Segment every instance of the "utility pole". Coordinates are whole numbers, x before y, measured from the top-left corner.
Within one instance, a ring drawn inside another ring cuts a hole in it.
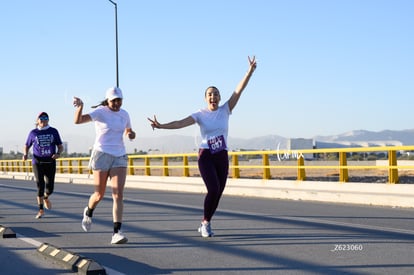
[[[107,0],[110,2],[114,5],[115,9],[115,34],[116,52],[116,86],[119,87],[119,74],[118,57],[118,31],[117,14],[117,3],[111,0]]]

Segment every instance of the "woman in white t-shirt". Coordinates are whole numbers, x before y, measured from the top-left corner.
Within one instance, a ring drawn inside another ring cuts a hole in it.
[[[123,193],[126,179],[128,160],[123,139],[126,135],[130,140],[135,139],[136,134],[132,129],[129,115],[125,110],[121,108],[123,99],[122,92],[118,87],[114,87],[107,90],[105,100],[98,105],[92,107],[96,109],[87,114],[82,114],[83,106],[83,101],[79,98],[75,97],[72,104],[76,107],[74,120],[75,124],[79,124],[94,121],[95,123],[96,136],[90,161],[90,166],[93,171],[95,192],[89,198],[88,205],[84,208],[82,224],[83,230],[87,232],[91,230],[93,212],[104,196],[108,178],[110,179],[112,187],[113,209],[113,218],[114,228],[111,243],[116,244],[126,243],[128,240],[121,230],[123,214]]]
[[[198,230],[202,237],[212,237],[213,233],[211,229],[211,220],[217,208],[227,181],[229,165],[227,148],[228,126],[229,116],[236,105],[251,76],[256,68],[256,61],[254,56],[252,59],[248,56],[249,64],[249,68],[246,74],[240,82],[227,102],[221,106],[218,105],[221,99],[219,90],[213,86],[208,87],[205,92],[205,99],[207,103],[207,108],[198,111],[183,119],[162,124],[158,122],[155,115],[153,119],[148,118],[153,128],[162,129],[177,129],[189,126],[196,123],[199,125],[202,139],[199,148],[198,166],[207,190],[204,202],[204,215],[200,226]]]

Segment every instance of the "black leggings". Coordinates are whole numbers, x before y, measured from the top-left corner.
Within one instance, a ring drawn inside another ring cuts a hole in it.
[[[207,193],[205,197],[204,204],[204,220],[210,221],[214,214],[219,204],[220,199],[225,188],[226,183],[228,175],[229,163],[227,150],[224,150],[215,154],[211,154],[208,149],[200,149],[199,153],[198,162],[199,171],[207,189]]]
[[[37,162],[32,165],[34,174],[36,180],[38,191],[37,193],[38,197],[44,197],[46,190],[46,195],[48,196],[52,194],[54,190],[54,185],[56,169],[56,163],[57,162],[54,161],[50,162]]]

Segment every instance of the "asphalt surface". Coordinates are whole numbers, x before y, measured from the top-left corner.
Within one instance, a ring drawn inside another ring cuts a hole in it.
[[[36,190],[34,181],[0,180],[0,225],[17,233],[17,238],[0,238],[0,274],[73,274],[77,272],[67,268],[61,261],[37,251],[41,245],[48,244],[98,263],[109,274],[414,274],[414,209],[407,209],[281,200],[258,199],[224,196],[212,222],[215,238],[201,238],[197,230],[202,214],[203,194],[198,194],[152,191],[129,188],[125,192],[125,206],[123,230],[130,241],[125,245],[110,245],[112,226],[112,202],[109,184],[106,197],[94,212],[92,231],[87,233],[81,229],[82,211],[92,190],[91,185],[61,184],[57,183],[51,199],[53,205],[51,210],[47,210],[44,218],[36,221]]]

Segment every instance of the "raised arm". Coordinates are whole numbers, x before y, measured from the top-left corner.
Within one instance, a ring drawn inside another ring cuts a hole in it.
[[[231,112],[236,105],[243,91],[247,85],[250,79],[250,78],[257,66],[255,56],[251,59],[249,55],[248,59],[249,63],[249,68],[246,74],[243,78],[239,83],[232,95],[228,101],[228,102],[230,110]]]
[[[85,115],[82,114],[83,108],[83,103],[81,99],[76,97],[74,97],[73,100],[73,104],[76,109],[75,111],[74,122],[75,124],[79,124],[88,122],[92,121],[92,120],[89,114],[85,114]]]
[[[162,124],[158,122],[155,115],[153,119],[147,118],[151,123],[152,128],[163,129],[178,129],[186,127],[191,125],[195,123],[195,121],[192,116],[189,116],[181,120],[174,121],[167,123]]]

